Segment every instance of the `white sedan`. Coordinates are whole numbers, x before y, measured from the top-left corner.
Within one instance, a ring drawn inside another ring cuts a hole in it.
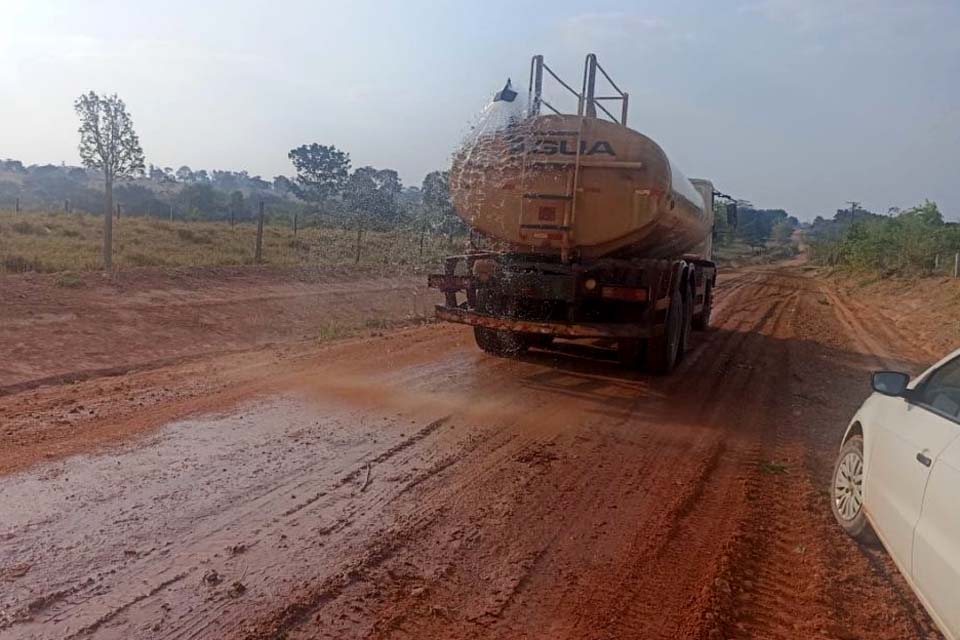
[[[960,640],[960,349],[912,380],[907,374],[887,371],[872,374],[873,393],[864,403],[848,427],[835,466],[831,490],[833,514],[848,534],[858,538],[868,534],[868,522],[947,639]]]

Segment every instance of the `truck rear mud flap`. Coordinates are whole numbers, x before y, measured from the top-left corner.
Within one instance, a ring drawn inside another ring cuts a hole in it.
[[[613,324],[565,323],[528,321],[492,316],[461,308],[454,308],[437,304],[435,311],[436,318],[457,323],[522,333],[548,335],[564,338],[622,339],[631,338],[647,338],[664,333],[662,325],[655,326],[652,332],[647,328],[636,324]]]

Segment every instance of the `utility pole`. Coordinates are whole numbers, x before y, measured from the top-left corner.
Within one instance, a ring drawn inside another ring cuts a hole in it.
[[[856,210],[859,208],[861,203],[858,201],[846,201],[850,205],[851,217],[851,222],[855,221]]]

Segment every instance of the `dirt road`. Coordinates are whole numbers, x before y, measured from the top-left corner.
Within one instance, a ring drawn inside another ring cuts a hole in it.
[[[461,327],[432,325],[350,340],[287,357],[257,356],[153,379],[135,377],[111,382],[116,403],[133,387],[176,386],[177,376],[214,376],[221,382],[150,418],[119,412],[111,430],[134,437],[127,444],[83,455],[50,454],[50,460],[0,479],[0,638],[706,638],[938,638],[935,630],[882,549],[857,547],[832,524],[825,489],[832,459],[847,418],[867,393],[865,371],[883,361],[915,368],[934,356],[886,323],[871,323],[868,315],[801,267],[750,268],[727,275],[719,290],[713,331],[699,335],[676,374],[665,379],[624,372],[601,346],[563,345],[513,361],[483,355]],[[0,408],[7,415],[64,411],[54,389],[10,396]],[[75,384],[70,402],[109,389]],[[188,414],[162,428],[144,431],[141,425]]]

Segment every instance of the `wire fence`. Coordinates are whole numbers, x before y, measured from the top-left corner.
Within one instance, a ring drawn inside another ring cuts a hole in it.
[[[316,215],[305,221],[298,214],[289,219],[270,219],[268,206],[259,207],[255,220],[217,222],[174,220],[131,214],[119,209],[113,221],[114,261],[117,268],[152,266],[207,266],[248,265],[350,267],[386,273],[420,271],[439,264],[443,256],[463,249],[467,236],[438,233],[423,221],[398,221],[395,225],[373,224],[364,216],[339,219],[340,225]],[[0,272],[95,270],[102,267],[103,216],[72,212],[66,205],[62,212],[28,213],[14,209],[0,212]]]

